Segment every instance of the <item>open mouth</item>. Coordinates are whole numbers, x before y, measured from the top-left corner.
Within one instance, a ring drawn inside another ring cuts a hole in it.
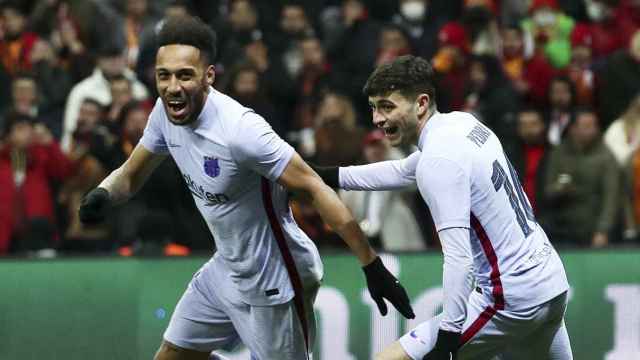
[[[398,134],[399,132],[399,127],[397,126],[389,126],[391,127],[387,127],[383,128],[385,135],[388,137],[394,136]]]
[[[183,117],[186,113],[187,104],[186,101],[180,100],[171,100],[167,101],[167,107],[169,108],[171,115],[175,118],[179,118]]]

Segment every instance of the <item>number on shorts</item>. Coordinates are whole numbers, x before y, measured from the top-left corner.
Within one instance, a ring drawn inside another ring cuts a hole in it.
[[[512,208],[515,213],[518,223],[526,238],[534,231],[528,224],[527,220],[536,221],[529,203],[528,202],[517,177],[510,163],[509,166],[511,175],[516,186],[514,187],[508,175],[498,161],[496,159],[493,163],[492,183],[496,192],[500,190],[503,186],[505,190]]]

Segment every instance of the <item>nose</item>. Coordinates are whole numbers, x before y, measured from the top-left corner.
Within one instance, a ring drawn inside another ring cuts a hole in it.
[[[379,127],[383,126],[386,120],[380,113],[379,111],[375,110],[373,110],[372,113],[372,118],[374,126]]]
[[[176,94],[180,93],[180,86],[177,77],[172,75],[170,78],[167,89],[167,92],[170,94]]]

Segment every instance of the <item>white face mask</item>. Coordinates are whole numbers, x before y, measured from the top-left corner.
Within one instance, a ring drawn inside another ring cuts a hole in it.
[[[421,20],[424,18],[426,11],[426,4],[421,1],[406,1],[401,5],[400,10],[401,14],[410,21],[414,21]]]
[[[600,3],[592,1],[588,1],[586,5],[586,9],[588,17],[593,21],[597,22],[603,20],[606,14],[606,10],[604,5]]]
[[[556,19],[556,14],[554,11],[548,10],[538,10],[533,16],[533,20],[540,26],[547,26],[552,25],[555,23]]]

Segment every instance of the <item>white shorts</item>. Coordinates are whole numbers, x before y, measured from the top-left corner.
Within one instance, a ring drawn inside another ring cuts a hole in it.
[[[264,306],[255,306],[249,305],[232,296],[225,296],[225,275],[211,277],[211,261],[195,274],[177,305],[164,335],[165,340],[179,347],[202,352],[210,352],[216,350],[230,351],[242,342],[250,351],[253,359],[307,359],[315,336],[315,319],[313,309],[313,305],[320,283],[305,287],[301,302],[297,297],[283,304]],[[203,271],[209,272],[204,277]],[[306,323],[306,328],[301,325]]]
[[[569,340],[564,321],[564,315],[568,301],[566,292],[543,304],[519,311],[500,310],[496,311],[486,303],[482,295],[474,291],[470,296],[467,306],[467,318],[464,325],[460,348],[458,352],[458,360],[510,359],[527,360],[572,360],[572,354]],[[421,360],[435,345],[440,323],[441,314],[423,323],[402,337],[399,341],[406,353],[414,360]]]

